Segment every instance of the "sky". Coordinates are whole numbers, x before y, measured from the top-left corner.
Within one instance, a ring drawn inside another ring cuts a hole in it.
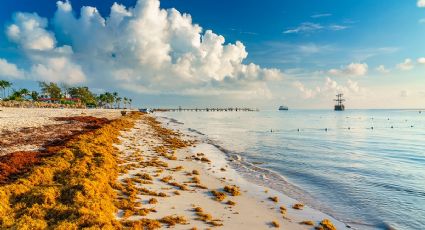
[[[361,0],[301,0],[297,1],[283,0],[201,0],[84,0],[57,1],[53,0],[3,0],[0,10],[0,78],[12,81],[15,89],[24,88],[37,89],[37,81],[48,81],[78,86],[88,86],[98,93],[117,90],[121,95],[131,97],[136,105],[142,107],[167,107],[244,106],[274,109],[281,105],[297,108],[332,109],[335,94],[344,92],[347,108],[425,108],[425,0],[389,0],[383,1]]]

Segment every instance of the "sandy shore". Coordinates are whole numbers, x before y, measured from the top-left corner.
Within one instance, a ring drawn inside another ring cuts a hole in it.
[[[337,229],[346,229],[345,224],[337,221],[327,215],[303,205],[296,201],[273,190],[250,183],[243,179],[228,163],[224,155],[213,146],[196,141],[190,136],[173,132],[156,123],[152,116],[146,115],[137,120],[134,127],[125,131],[121,131],[120,144],[116,145],[118,153],[120,173],[116,182],[122,186],[115,191],[118,193],[117,202],[118,211],[115,215],[117,220],[124,222],[151,221],[158,221],[153,225],[165,227],[173,225],[174,220],[178,222],[173,228],[178,229],[206,229],[210,228],[229,229],[267,229],[271,228],[288,229],[313,229],[317,227],[322,227],[317,229],[334,229],[324,228],[320,223],[326,219],[330,220]],[[46,109],[0,108],[0,130],[9,135],[20,134],[16,137],[23,139],[34,137],[33,133],[48,133],[52,127],[63,126],[65,130],[58,130],[63,132],[74,127],[76,123],[69,122],[69,126],[59,125],[62,121],[56,121],[54,117],[92,116],[112,119],[121,117],[120,111],[114,110]],[[29,148],[36,149],[38,144],[32,141],[30,146],[13,144],[16,138],[10,138],[9,142],[2,142],[4,148],[7,144],[12,145],[12,151],[23,151]],[[28,130],[32,130],[29,137],[25,136]],[[175,147],[183,142],[190,144]],[[133,190],[129,189],[129,185],[135,186]],[[298,209],[292,208],[298,204]]]
[[[0,156],[13,152],[20,151],[28,151],[39,150],[46,141],[51,141],[63,139],[67,135],[81,131],[84,127],[84,124],[77,122],[70,123],[67,119],[57,119],[59,118],[81,116],[90,116],[100,118],[115,119],[121,116],[120,110],[96,109],[61,109],[39,108],[8,108],[0,107],[0,136],[3,136],[0,140]]]
[[[38,127],[46,125],[60,124],[62,122],[51,119],[55,117],[86,116],[102,117],[110,119],[118,118],[121,114],[120,115],[120,110],[102,109],[57,109],[35,108],[12,108],[0,107],[0,133],[3,131],[14,131],[18,130],[22,128],[34,127]]]
[[[159,219],[165,216],[176,216],[183,217],[187,222],[183,225],[176,225],[175,229],[205,229],[214,226],[214,224],[199,220],[199,216],[194,209],[199,206],[204,212],[210,214],[220,229],[267,229],[271,228],[292,229],[312,229],[325,219],[331,220],[338,229],[346,229],[345,225],[322,213],[305,206],[300,209],[294,209],[293,206],[299,202],[267,188],[251,184],[242,178],[228,165],[224,156],[211,145],[197,143],[191,146],[176,151],[168,150],[176,159],[169,159],[161,156],[160,160],[168,165],[167,167],[154,167],[136,166],[120,175],[118,180],[122,182],[129,179],[138,177],[146,174],[152,177],[151,184],[138,185],[157,193],[161,192],[165,193],[167,197],[160,197],[148,195],[138,195],[138,200],[144,208],[151,208],[157,211],[149,214],[145,218]],[[136,122],[135,128],[122,133],[121,143],[118,147],[121,152],[121,158],[124,162],[122,166],[131,164],[138,165],[137,161],[127,159],[138,159],[139,154],[145,162],[159,158],[155,148],[163,144],[160,137],[146,120],[142,119]],[[226,186],[236,186],[242,191],[240,195],[234,196],[223,190]],[[138,216],[125,217],[121,210],[117,215],[117,219],[136,220],[143,218]],[[211,191],[221,191],[226,197],[220,201],[216,200]],[[171,181],[188,189],[182,189],[170,184]],[[195,160],[203,157],[210,161]],[[193,183],[194,177],[198,178],[199,182]],[[167,177],[172,179],[168,181],[160,180]],[[227,204],[229,200],[236,203],[231,205]],[[154,197],[155,202],[148,202]],[[199,175],[194,175],[193,172],[199,172]],[[206,187],[201,188],[196,185],[201,185]]]

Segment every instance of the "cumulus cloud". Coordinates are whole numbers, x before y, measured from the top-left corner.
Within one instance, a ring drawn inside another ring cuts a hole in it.
[[[321,97],[333,97],[335,93],[354,94],[360,94],[365,92],[365,90],[359,86],[358,82],[348,79],[345,84],[341,84],[331,78],[327,77],[324,82],[320,85],[313,87],[309,88],[299,81],[294,81],[293,85],[301,94],[304,99],[311,99]]]
[[[350,64],[346,66],[342,66],[338,69],[330,69],[328,72],[329,74],[337,76],[363,76],[367,74],[368,70],[368,65],[365,63],[350,63]]]
[[[71,47],[66,45],[59,47],[56,46],[57,42],[53,32],[46,30],[48,22],[46,18],[42,18],[35,13],[31,14],[18,12],[13,17],[13,21],[6,29],[6,33],[9,39],[21,48],[26,58],[30,61],[31,65],[30,69],[26,71],[26,77],[31,79],[58,82],[64,82],[72,84],[84,82],[86,78],[80,66],[73,61],[73,52]],[[19,75],[23,77],[24,73]]]
[[[399,69],[404,71],[411,70],[414,66],[414,64],[412,60],[408,58],[404,60],[404,62],[398,64],[397,67]]]
[[[95,7],[85,6],[79,9],[80,13],[76,13],[69,1],[57,1],[57,10],[50,22],[53,27],[51,31],[45,29],[49,21],[34,14],[18,13],[7,29],[8,38],[21,47],[32,65],[28,71],[30,76],[36,79],[63,81],[70,83],[94,82],[101,87],[114,86],[140,93],[163,94],[214,94],[218,92],[247,92],[251,95],[271,96],[266,82],[281,79],[283,74],[278,70],[263,68],[253,63],[245,63],[248,54],[245,47],[241,42],[227,43],[224,37],[193,23],[190,15],[181,13],[175,9],[161,9],[159,0],[138,0],[134,8],[114,3],[108,16],[102,16]]]
[[[293,84],[294,87],[301,92],[304,99],[308,99],[313,98],[317,95],[318,92],[320,92],[320,88],[312,89],[307,88],[304,84],[299,81],[295,81]]]
[[[424,8],[425,6],[425,0],[418,0],[417,2],[417,6],[421,8]]]
[[[0,77],[2,77],[15,78],[20,79],[24,77],[24,73],[22,70],[18,69],[16,65],[12,63],[10,63],[6,60],[2,58],[0,58]]]
[[[47,19],[39,17],[36,13],[32,14],[19,12],[14,15],[13,20],[13,24],[9,25],[6,30],[6,33],[9,39],[16,43],[26,50],[51,50],[55,45],[56,41],[52,33],[45,30],[48,22]]]
[[[384,65],[380,65],[376,68],[376,72],[377,71],[380,73],[385,74],[390,72],[389,68],[388,70]]]
[[[421,64],[425,64],[425,57],[422,57],[417,59],[417,63]]]

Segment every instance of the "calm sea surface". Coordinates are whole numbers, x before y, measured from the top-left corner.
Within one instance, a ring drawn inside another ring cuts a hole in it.
[[[245,177],[263,178],[262,182],[333,216],[359,229],[386,229],[390,226],[396,229],[425,229],[425,110],[421,113],[417,110],[349,110],[342,112],[311,110],[292,110],[288,111],[234,112],[177,112],[163,113],[158,115],[175,119],[183,124],[177,124],[186,131],[190,128],[204,134],[205,139],[227,150],[231,153],[240,155],[247,164],[269,170],[273,173],[281,175],[282,179],[294,186],[284,186],[276,180],[268,180],[255,174],[265,172],[256,170],[242,170]]]

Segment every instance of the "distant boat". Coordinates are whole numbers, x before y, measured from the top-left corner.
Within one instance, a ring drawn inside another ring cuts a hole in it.
[[[290,109],[286,106],[280,106],[279,109],[279,111],[285,111]]]
[[[140,107],[139,112],[146,113],[150,113],[153,112],[149,109],[145,108],[141,108]]]
[[[344,95],[340,93],[340,94],[335,95],[338,96],[336,97],[338,98],[333,100],[336,101],[336,105],[334,106],[334,110],[337,111],[344,111],[345,109],[345,107],[343,103],[346,100],[342,98],[343,96]]]

